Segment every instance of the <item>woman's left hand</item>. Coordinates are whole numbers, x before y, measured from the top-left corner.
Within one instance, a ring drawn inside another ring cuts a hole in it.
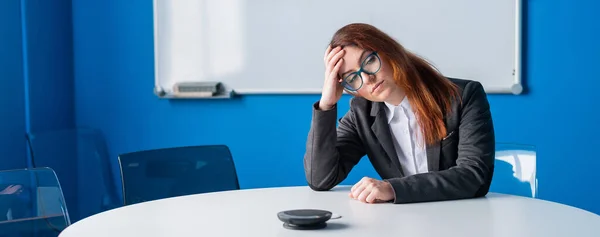
[[[387,202],[393,200],[395,196],[394,190],[389,182],[374,179],[368,177],[364,177],[357,183],[352,187],[349,196],[354,199],[358,200],[362,202],[371,203]]]

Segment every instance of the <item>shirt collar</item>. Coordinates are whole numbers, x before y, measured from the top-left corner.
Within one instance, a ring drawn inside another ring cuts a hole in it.
[[[398,113],[397,114],[398,111],[397,110],[402,108],[406,110],[407,111],[412,111],[412,109],[408,100],[405,96],[401,102],[398,106],[396,106],[387,102],[384,102],[386,106],[387,121],[389,125],[389,122],[390,124],[392,120]]]

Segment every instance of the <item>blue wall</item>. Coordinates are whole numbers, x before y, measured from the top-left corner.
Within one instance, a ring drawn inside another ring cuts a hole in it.
[[[75,128],[74,95],[73,56],[71,5],[71,0],[21,0],[22,7],[24,56],[23,68],[24,72],[26,131],[36,133],[50,130]],[[48,166],[54,169],[60,181],[72,221],[78,221],[80,206],[76,205],[78,196],[77,183],[82,181],[72,172],[77,169],[77,160],[68,160],[68,162],[61,162],[71,157],[56,157],[50,161],[43,162],[38,158],[36,165],[41,166]],[[25,142],[24,135],[20,133],[19,141]],[[58,154],[68,154],[66,151]]]
[[[70,128],[75,126],[74,104],[72,34],[71,11],[71,0],[54,0],[50,1],[40,0],[21,0],[24,4],[25,33],[26,77],[26,95],[28,111],[28,131],[37,132],[46,130]]]
[[[71,128],[75,125],[74,103],[72,38],[71,9],[71,1],[65,0],[44,1],[40,0],[23,0],[19,1],[0,1],[0,78],[4,90],[0,95],[0,155],[0,170],[7,169],[23,168],[27,167],[27,153],[25,137],[25,132],[36,132],[50,129]]]
[[[22,66],[22,53],[21,22],[20,5],[18,1],[0,1],[0,83],[4,89],[0,96],[0,155],[0,170],[22,168],[26,166],[26,162],[25,157],[26,151],[24,139],[25,123],[25,105],[24,86]]]
[[[114,168],[117,172],[116,157],[119,153],[162,147],[202,144],[228,144],[234,155],[242,188],[266,187],[288,185],[305,185],[302,160],[311,114],[311,104],[318,99],[318,95],[249,96],[234,100],[186,101],[159,100],[153,93],[153,51],[152,2],[145,0],[117,0],[95,1],[73,0],[73,28],[76,124],[80,126],[90,126],[102,129],[106,134]],[[600,192],[596,189],[600,174],[596,170],[600,162],[595,156],[596,148],[600,147],[597,105],[598,76],[591,69],[597,66],[600,47],[594,40],[600,36],[597,21],[592,21],[600,2],[556,0],[552,1],[525,1],[530,4],[526,9],[526,78],[530,93],[522,96],[490,95],[498,140],[533,144],[538,147],[538,167],[539,189],[541,198],[564,203],[600,213]],[[362,162],[353,172],[345,184],[352,184],[364,175],[377,176],[367,162]],[[349,97],[342,100],[340,117],[347,107]]]

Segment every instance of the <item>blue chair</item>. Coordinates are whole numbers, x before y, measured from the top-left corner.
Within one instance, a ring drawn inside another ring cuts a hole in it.
[[[536,151],[535,146],[526,144],[506,143],[496,143],[495,162],[495,170],[490,191],[534,198],[538,198],[538,181],[536,175]]]
[[[119,162],[121,170],[123,189],[124,205],[128,205],[165,198],[186,195],[220,191],[235,190],[240,189],[236,171],[232,156],[228,147],[224,145],[208,145],[206,146],[194,146],[149,150],[127,153],[119,155]]]
[[[26,136],[29,146],[32,167],[49,167],[55,170],[58,177],[62,182],[65,198],[70,210],[71,217],[74,222],[95,214],[118,207],[121,203],[117,194],[116,183],[112,172],[106,143],[102,135],[98,130],[87,128],[77,128],[30,133]]]
[[[31,236],[41,237],[52,236],[56,236],[71,223],[60,184],[54,171],[49,168],[34,168],[32,169],[27,169],[0,171],[0,236],[14,237]]]

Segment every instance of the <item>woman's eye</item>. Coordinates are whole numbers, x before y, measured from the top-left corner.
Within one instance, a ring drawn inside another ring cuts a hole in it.
[[[350,75],[352,76],[348,76],[348,80],[347,81],[348,83],[352,83],[356,78],[356,75]]]
[[[367,59],[367,64],[369,64],[374,63],[376,59],[374,58],[376,57],[372,56],[368,58]]]

